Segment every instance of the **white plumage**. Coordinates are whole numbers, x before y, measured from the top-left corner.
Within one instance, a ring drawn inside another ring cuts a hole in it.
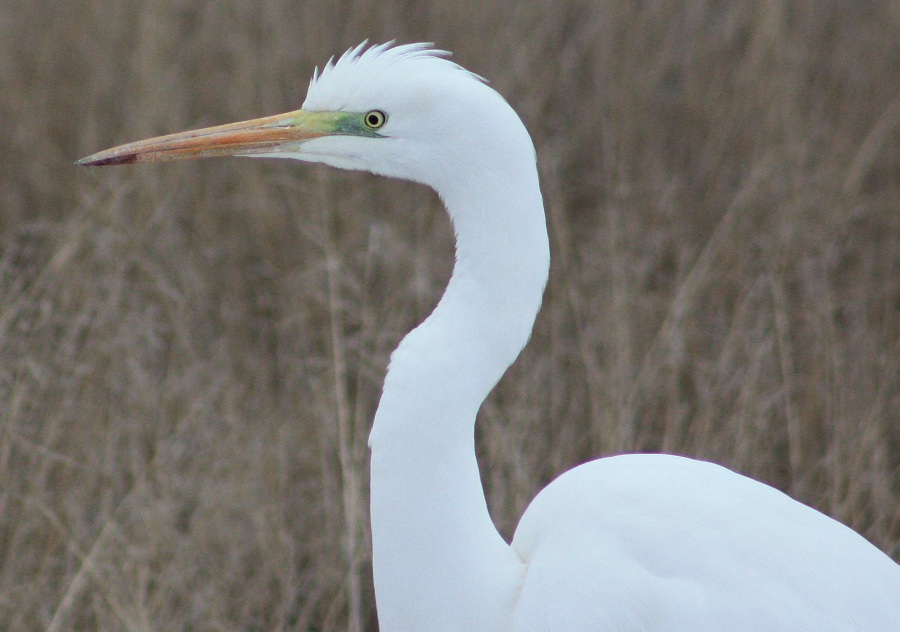
[[[474,451],[474,426],[477,409],[528,339],[548,275],[549,249],[533,146],[525,127],[506,102],[480,79],[424,45],[366,47],[361,44],[314,76],[302,111],[135,143],[85,158],[81,164],[111,164],[216,155],[277,156],[317,162],[421,182],[436,190],[446,205],[457,236],[457,260],[446,292],[431,316],[405,338],[392,357],[372,432],[371,508],[376,599],[381,632],[519,632],[900,631],[900,567],[854,531],[768,487],[713,464],[667,455],[629,455],[597,460],[563,474],[536,497],[523,516],[510,545],[499,536],[488,513]]]

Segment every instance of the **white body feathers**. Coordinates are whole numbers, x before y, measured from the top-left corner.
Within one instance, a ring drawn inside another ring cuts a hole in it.
[[[418,181],[436,189],[445,203],[457,236],[457,260],[447,291],[432,315],[404,339],[392,358],[372,432],[371,501],[376,596],[381,632],[790,631],[900,631],[900,567],[855,532],[769,487],[712,464],[666,455],[631,455],[598,460],[565,473],[537,496],[522,518],[511,546],[500,538],[488,513],[474,451],[474,422],[479,406],[528,339],[547,277],[550,256],[532,141],[518,117],[500,96],[478,78],[421,45],[353,49],[313,79],[304,110],[384,111],[388,118],[380,139],[329,137],[306,142],[293,157]]]

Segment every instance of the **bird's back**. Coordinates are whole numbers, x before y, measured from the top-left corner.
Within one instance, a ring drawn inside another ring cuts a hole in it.
[[[767,486],[713,464],[667,455],[630,455],[597,460],[565,473],[537,496],[521,520],[512,545],[528,566],[516,611],[516,631],[692,631],[872,631],[900,630],[900,566],[852,530]]]

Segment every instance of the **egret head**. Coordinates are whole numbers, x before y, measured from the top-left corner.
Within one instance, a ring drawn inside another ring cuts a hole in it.
[[[485,166],[478,159],[487,147],[497,147],[511,138],[530,145],[530,140],[515,112],[483,80],[447,59],[448,54],[423,44],[361,46],[328,63],[322,71],[314,74],[302,109],[285,114],[149,139],[106,150],[80,160],[80,165],[108,165],[220,156],[277,157],[322,163],[341,168],[370,171],[382,175],[418,181],[439,188],[442,175]]]

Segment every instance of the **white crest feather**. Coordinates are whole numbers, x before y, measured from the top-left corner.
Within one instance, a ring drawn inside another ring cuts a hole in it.
[[[373,77],[385,78],[393,75],[423,72],[432,73],[460,73],[480,82],[487,83],[483,78],[463,68],[448,59],[453,54],[448,51],[433,48],[434,43],[415,43],[395,45],[394,41],[372,45],[367,40],[345,51],[336,61],[333,56],[321,70],[317,66],[310,81],[307,98],[303,105],[304,109],[315,110],[345,109],[358,96],[365,92],[372,93],[368,80]]]

